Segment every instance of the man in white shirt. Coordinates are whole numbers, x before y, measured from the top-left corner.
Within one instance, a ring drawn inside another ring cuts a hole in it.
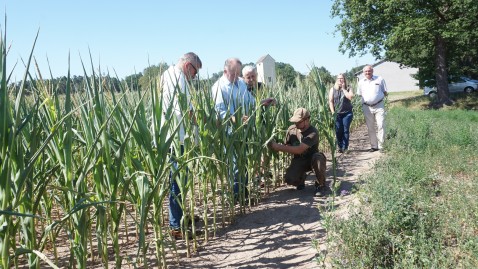
[[[180,124],[178,133],[180,144],[180,154],[183,154],[184,148],[183,146],[186,134],[182,118],[185,116],[185,120],[190,120],[194,121],[193,108],[191,104],[189,88],[191,79],[194,79],[202,65],[200,58],[194,52],[190,52],[183,55],[179,60],[177,64],[168,68],[161,76],[161,84],[163,95],[163,119],[164,119],[171,105],[174,117],[175,124]],[[170,173],[170,184],[171,186],[169,200],[169,219],[171,231],[171,235],[176,239],[182,239],[181,227],[180,223],[183,215],[183,211],[180,205],[181,192],[177,181],[182,180],[185,185],[187,181],[187,176],[180,180],[179,175],[173,179],[173,170]],[[173,169],[177,169],[177,162],[173,161],[177,153],[171,150],[172,155]],[[184,99],[188,103],[186,108],[181,108],[180,105]],[[185,114],[187,110],[187,116]]]
[[[385,136],[385,115],[384,98],[388,95],[386,84],[382,77],[373,75],[373,67],[370,65],[366,65],[363,69],[364,77],[359,80],[358,84],[357,95],[361,96],[362,107],[368,130],[368,134],[370,139],[371,148],[368,152],[372,152],[382,150]]]

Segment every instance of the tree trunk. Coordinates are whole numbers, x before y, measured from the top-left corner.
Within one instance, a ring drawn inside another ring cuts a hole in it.
[[[444,39],[440,36],[435,37],[435,65],[436,83],[438,95],[440,102],[444,104],[451,104],[451,99],[450,101],[449,97],[448,76],[446,58],[446,45]]]

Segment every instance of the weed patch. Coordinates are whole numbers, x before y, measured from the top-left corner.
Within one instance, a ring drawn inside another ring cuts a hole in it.
[[[355,208],[347,220],[331,218],[326,225],[331,244],[328,256],[335,267],[343,268],[476,268],[478,264],[478,206],[476,202],[478,194],[478,174],[476,166],[478,141],[478,122],[476,112],[461,109],[447,110],[412,110],[399,106],[394,106],[389,110],[387,127],[386,156],[376,164],[374,173],[366,177],[358,193],[362,199],[362,203]]]

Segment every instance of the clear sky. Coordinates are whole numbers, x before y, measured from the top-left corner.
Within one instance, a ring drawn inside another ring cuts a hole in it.
[[[33,53],[44,78],[49,78],[49,67],[54,77],[66,75],[68,68],[68,58],[70,54],[70,70],[73,75],[83,75],[81,58],[85,64],[88,75],[91,75],[90,53],[96,73],[101,66],[101,73],[117,74],[119,78],[143,71],[149,65],[156,65],[162,61],[173,65],[181,55],[190,51],[196,52],[202,60],[203,68],[200,72],[202,78],[222,70],[224,60],[230,57],[239,57],[243,63],[255,62],[262,56],[269,54],[278,62],[290,63],[300,73],[308,73],[311,66],[324,66],[334,75],[360,65],[376,62],[372,56],[350,58],[337,50],[342,37],[334,32],[338,19],[330,17],[331,0],[246,0],[233,2],[200,0],[149,1],[63,0],[1,0],[6,16],[6,28],[4,20],[0,20],[2,34],[6,34],[7,44],[10,48],[7,60],[8,72],[16,62],[13,81],[21,80],[25,69],[21,59],[27,60],[32,48],[37,31],[39,36]]]

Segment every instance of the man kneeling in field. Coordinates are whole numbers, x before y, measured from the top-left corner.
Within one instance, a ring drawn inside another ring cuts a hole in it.
[[[268,146],[273,150],[289,153],[294,155],[290,165],[286,170],[285,179],[286,183],[292,185],[296,186],[297,190],[301,190],[305,188],[305,184],[306,172],[313,170],[317,179],[315,183],[316,191],[316,196],[323,196],[330,191],[326,184],[325,176],[326,170],[326,158],[324,154],[318,151],[318,130],[314,127],[310,125],[310,113],[304,108],[298,108],[289,121],[293,123],[288,129],[284,145],[271,141]]]

